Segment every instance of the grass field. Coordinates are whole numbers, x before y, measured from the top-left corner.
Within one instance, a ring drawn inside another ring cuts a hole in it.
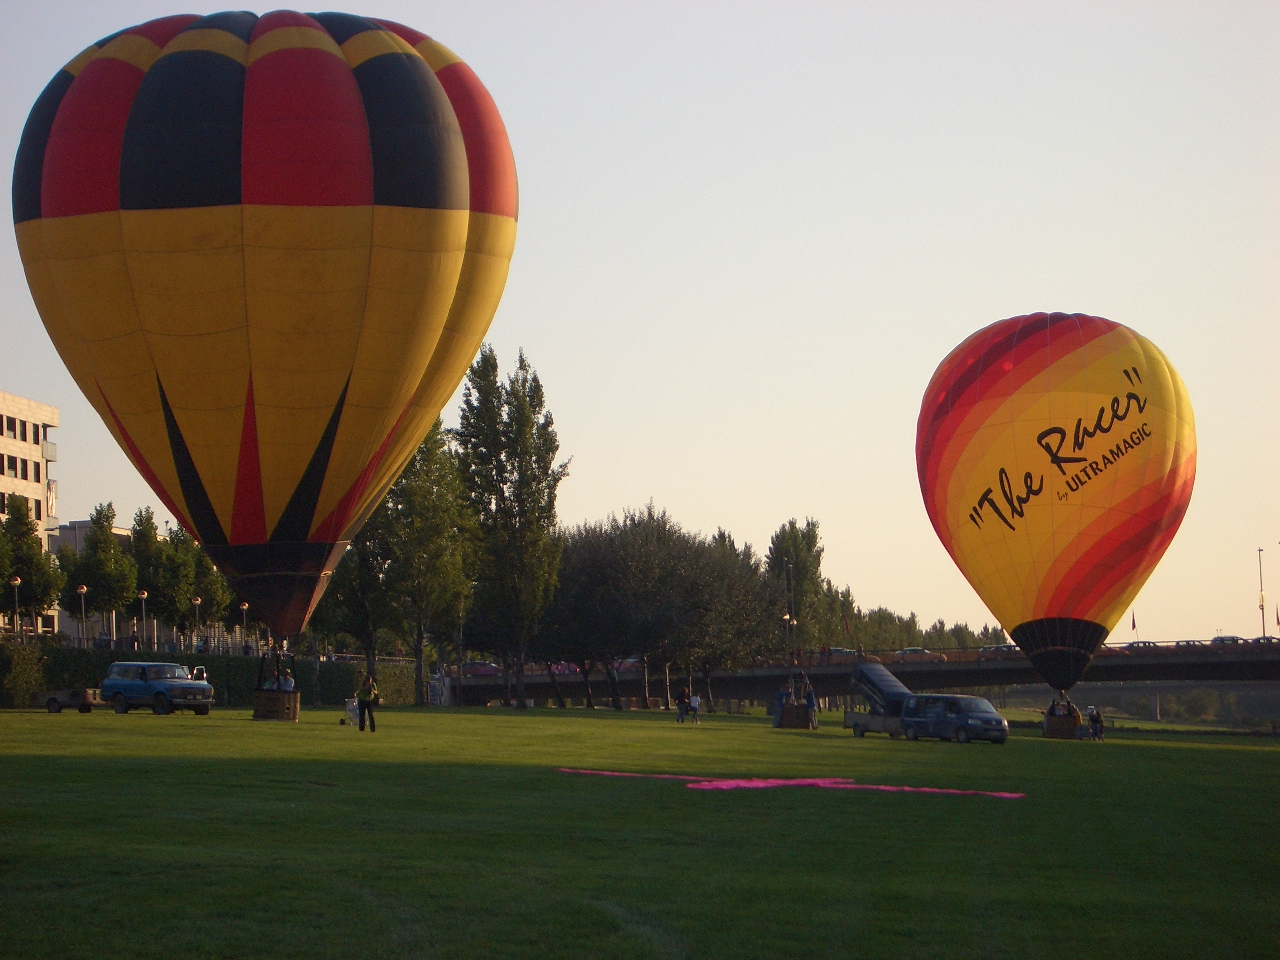
[[[0,957],[614,958],[997,958],[1276,957],[1280,952],[1280,751],[1274,739],[1184,735],[1154,739],[1138,731],[1094,745],[1017,735],[1002,747],[852,737],[833,721],[817,733],[773,730],[763,718],[713,716],[695,728],[657,713],[384,710],[373,736],[338,725],[336,711],[305,711],[298,725],[252,723],[244,711],[216,711],[210,717],[0,712]],[[1025,799],[812,789],[698,791],[676,781],[568,776],[559,767],[718,776],[843,777],[867,783],[1025,792]]]

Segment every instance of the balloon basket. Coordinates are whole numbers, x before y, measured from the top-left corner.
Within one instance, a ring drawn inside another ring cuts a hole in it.
[[[299,722],[300,693],[296,691],[282,691],[260,690],[254,692],[254,702],[253,719],[289,722]]]

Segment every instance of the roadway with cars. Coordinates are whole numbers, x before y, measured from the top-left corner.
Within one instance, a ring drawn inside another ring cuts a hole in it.
[[[1083,682],[1190,681],[1280,681],[1280,643],[1270,638],[1270,642],[1204,643],[1197,645],[1159,644],[1101,648],[1083,677]],[[868,651],[913,691],[1033,684],[1041,682],[1028,660],[1000,649],[998,653],[989,651],[981,657],[978,651],[947,651],[945,661],[924,658],[895,662],[895,651]],[[819,697],[846,695],[857,654],[835,654],[825,659],[806,656],[800,664],[761,665],[712,676],[712,692],[716,698],[767,700],[798,671],[807,675]],[[475,676],[464,670],[463,689],[465,702],[474,703],[501,698],[505,684],[500,669],[493,675]],[[545,669],[526,668],[526,696],[543,699],[553,696]],[[619,673],[621,696],[642,696],[642,671],[624,663]],[[585,697],[581,674],[575,671],[556,674],[556,682],[565,697]],[[592,694],[598,701],[607,696],[607,684],[603,672],[592,673]],[[649,696],[662,696],[661,674],[655,670],[650,675]],[[687,684],[687,678],[671,677],[673,689]]]

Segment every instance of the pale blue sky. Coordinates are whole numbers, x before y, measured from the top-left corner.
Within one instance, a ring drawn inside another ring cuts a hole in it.
[[[1280,597],[1280,85],[1280,8],[1272,3],[439,3],[386,0],[350,11],[399,20],[435,36],[472,65],[493,94],[510,130],[521,182],[521,228],[508,289],[490,335],[506,370],[522,346],[542,376],[572,473],[561,489],[560,516],[568,524],[653,500],[689,528],[712,532],[720,525],[760,548],[789,516],[822,522],[826,573],[863,604],[978,624],[992,620],[937,541],[920,502],[912,448],[920,397],[938,361],[970,332],[997,319],[1038,310],[1086,311],[1128,324],[1160,345],[1186,381],[1199,423],[1199,480],[1182,530],[1135,605],[1144,640],[1259,632],[1256,548],[1263,546],[1273,605]],[[9,346],[0,356],[0,388],[60,406],[60,517],[76,519],[109,498],[126,519],[139,504],[158,505],[65,373],[37,318],[12,241],[0,245],[0,302]],[[0,153],[12,158],[29,105],[54,71],[92,40],[157,15],[225,9],[221,3],[6,3],[9,54],[0,64]]]

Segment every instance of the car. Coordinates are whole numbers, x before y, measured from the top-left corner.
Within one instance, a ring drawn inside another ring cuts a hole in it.
[[[1176,641],[1174,645],[1175,649],[1181,652],[1193,652],[1204,649],[1206,646],[1203,641],[1195,640],[1183,640]]]
[[[465,661],[462,665],[463,676],[496,676],[500,674],[501,670],[499,666],[491,662],[483,661]]]
[[[208,715],[213,699],[213,687],[206,682],[193,681],[186,667],[180,664],[151,662],[118,662],[112,664],[101,686],[101,698],[112,705],[117,714],[127,713],[131,708],[150,706],[154,713],[161,715],[177,710],[190,709],[197,715]]]
[[[1224,635],[1212,638],[1209,643],[1210,647],[1221,649],[1229,647],[1234,647],[1248,643],[1243,637],[1228,635]]]
[[[1125,645],[1125,649],[1134,652],[1154,652],[1159,649],[1159,645],[1153,641],[1133,641]]]
[[[914,741],[922,737],[932,737],[964,743],[974,740],[986,740],[995,744],[1003,744],[1009,736],[1009,724],[989,701],[981,697],[946,695],[912,695],[903,702],[901,721],[902,732],[908,740]]]
[[[1015,644],[1008,643],[981,647],[978,652],[978,660],[1002,659],[1019,658],[1023,656],[1022,651]]]
[[[895,662],[901,663],[912,662],[946,662],[947,658],[944,654],[932,652],[923,647],[909,647],[895,652],[894,657]]]
[[[1273,644],[1278,642],[1277,638],[1272,636],[1260,636],[1253,639],[1251,643],[1258,644]]]

